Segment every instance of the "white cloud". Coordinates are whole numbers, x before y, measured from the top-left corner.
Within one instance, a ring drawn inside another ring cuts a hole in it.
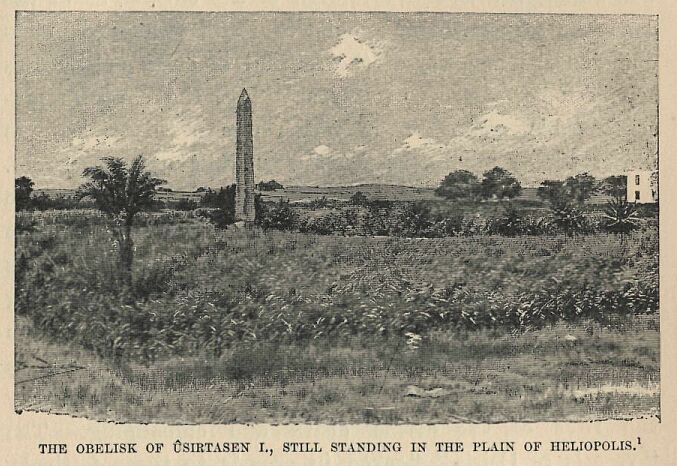
[[[320,156],[325,156],[331,153],[331,149],[328,146],[324,145],[320,145],[316,147],[313,150],[314,153]]]
[[[403,144],[392,152],[391,157],[415,153],[420,155],[424,155],[428,158],[436,158],[443,156],[446,146],[433,138],[424,138],[419,132],[415,131],[404,140]]]
[[[367,67],[376,61],[380,54],[380,50],[376,45],[370,44],[362,40],[355,35],[346,33],[341,36],[338,43],[328,51],[334,56],[335,66],[335,73],[340,77],[346,77],[351,74],[354,69],[362,69]]]
[[[422,149],[429,149],[435,147],[443,147],[435,139],[429,138],[424,138],[417,132],[413,132],[409,137],[405,139],[404,143],[401,149],[405,150]]]
[[[483,135],[489,135],[493,133],[497,135],[507,134],[512,135],[518,135],[527,133],[531,126],[522,118],[513,114],[501,114],[495,109],[479,117],[479,123],[475,125],[471,128],[471,133],[478,136]]]

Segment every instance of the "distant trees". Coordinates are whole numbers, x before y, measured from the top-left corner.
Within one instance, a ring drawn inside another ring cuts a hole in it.
[[[234,223],[235,219],[235,204],[236,184],[231,185],[214,190],[207,187],[199,203],[200,207],[204,207],[217,209],[210,217],[211,221],[221,228],[224,228],[228,225]]]
[[[353,205],[368,205],[369,201],[366,195],[360,191],[357,191],[352,195],[350,199],[350,203]]]
[[[484,173],[481,182],[475,174],[466,170],[457,170],[447,175],[435,191],[436,195],[449,199],[456,200],[466,199],[473,200],[479,197],[483,199],[508,199],[516,197],[521,193],[522,188],[520,182],[507,170],[497,166]]]
[[[582,173],[577,175],[568,177],[563,181],[555,180],[547,180],[543,181],[537,191],[537,195],[552,206],[561,207],[565,205],[575,205],[582,206],[595,193],[600,189],[597,180],[591,175],[587,173]]]
[[[256,185],[256,189],[260,191],[272,191],[280,189],[284,189],[284,186],[278,182],[274,180],[271,180],[267,182],[260,182]]]
[[[131,233],[135,216],[144,209],[152,207],[157,188],[167,181],[152,176],[145,168],[145,163],[142,156],[138,156],[131,163],[129,168],[121,158],[111,157],[106,157],[102,159],[106,167],[97,166],[85,168],[82,176],[91,179],[78,188],[76,195],[79,199],[86,197],[92,198],[98,208],[113,220],[114,224],[113,229],[119,253],[120,269],[123,281],[126,285],[131,285],[133,256],[133,243]]]
[[[567,189],[563,181],[555,180],[544,180],[537,189],[537,196],[549,204],[553,207],[570,203],[571,198]]]
[[[453,200],[464,199],[474,199],[479,195],[480,189],[480,182],[475,174],[466,170],[457,170],[450,173],[444,178],[439,187],[435,191],[435,195]]]
[[[543,181],[536,194],[550,205],[553,219],[553,224],[560,228],[569,236],[582,232],[586,227],[586,219],[582,208],[584,204],[599,188],[597,180],[591,175],[587,173],[583,173],[568,177],[564,181],[554,180],[547,180]]]
[[[579,204],[582,204],[589,199],[592,195],[598,191],[598,184],[596,179],[591,175],[587,173],[582,173],[572,177],[571,176],[566,179],[564,183],[569,192],[571,197]]]
[[[481,183],[480,190],[482,198],[486,199],[495,198],[499,199],[512,198],[519,196],[522,190],[520,182],[508,171],[500,167],[496,166],[483,174],[483,179]]]
[[[606,178],[601,182],[600,187],[601,191],[609,196],[617,202],[621,202],[627,200],[627,175],[614,175]]]
[[[34,186],[34,182],[30,178],[25,176],[20,177],[15,179],[15,210],[17,211],[22,210],[28,208],[33,190]]]

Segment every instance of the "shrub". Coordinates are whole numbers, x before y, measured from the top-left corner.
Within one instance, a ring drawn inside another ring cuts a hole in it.
[[[322,196],[321,198],[317,198],[312,200],[308,203],[308,207],[313,210],[315,210],[327,208],[333,205],[333,201],[332,203],[326,196]]]
[[[274,180],[271,180],[267,182],[259,182],[256,186],[257,189],[261,191],[272,191],[280,189],[284,189],[284,186],[278,182]]]
[[[606,231],[623,235],[627,234],[639,227],[639,219],[637,213],[636,205],[628,202],[614,199],[608,201],[604,210],[604,221],[603,225]]]
[[[433,216],[429,205],[423,202],[413,202],[408,204],[399,214],[398,219],[399,235],[407,237],[435,237],[439,236],[439,232],[434,226],[436,220]]]
[[[309,233],[321,235],[330,235],[334,233],[344,233],[347,228],[347,222],[345,217],[333,212],[328,214],[316,217],[310,218],[301,223],[300,228],[301,233]]]
[[[350,201],[351,204],[360,206],[364,205],[368,205],[369,201],[366,195],[360,191],[357,191],[351,196]]]
[[[287,200],[280,199],[278,203],[273,205],[273,207],[267,207],[256,211],[261,213],[256,223],[265,231],[270,229],[285,230],[292,230],[298,228],[298,217],[295,211],[294,211]]]
[[[568,236],[572,236],[583,232],[585,228],[585,218],[581,210],[577,207],[571,204],[564,204],[562,205],[553,206],[552,211],[552,224],[559,228]]]

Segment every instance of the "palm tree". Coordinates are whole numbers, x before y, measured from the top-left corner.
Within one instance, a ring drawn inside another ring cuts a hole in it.
[[[105,167],[98,166],[85,168],[82,175],[92,180],[81,185],[76,193],[78,198],[89,197],[93,199],[98,208],[113,220],[114,226],[113,230],[119,251],[120,269],[124,284],[131,285],[133,254],[133,244],[131,233],[135,215],[152,204],[157,187],[167,181],[153,177],[151,173],[145,170],[145,164],[143,158],[140,154],[132,162],[128,169],[122,158],[112,157],[107,157],[100,159],[105,163]]]
[[[624,243],[626,235],[639,227],[640,220],[638,216],[636,204],[630,203],[624,200],[612,199],[607,202],[604,213],[604,226],[608,232],[619,234],[621,239],[621,243]]]

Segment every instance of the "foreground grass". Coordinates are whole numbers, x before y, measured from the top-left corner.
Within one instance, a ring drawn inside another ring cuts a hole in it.
[[[589,322],[554,326],[518,335],[499,335],[481,331],[453,335],[436,333],[430,341],[417,349],[404,348],[395,341],[364,341],[338,347],[320,344],[271,346],[266,344],[246,352],[233,350],[217,359],[208,357],[170,358],[147,365],[129,363],[115,365],[75,346],[48,341],[34,330],[26,318],[17,317],[15,335],[15,409],[67,414],[120,422],[199,423],[425,423],[536,421],[580,421],[655,416],[659,414],[659,344],[658,317],[654,315],[619,321],[612,328]],[[424,391],[436,388],[442,389],[434,399]],[[406,396],[415,385],[420,396]]]

